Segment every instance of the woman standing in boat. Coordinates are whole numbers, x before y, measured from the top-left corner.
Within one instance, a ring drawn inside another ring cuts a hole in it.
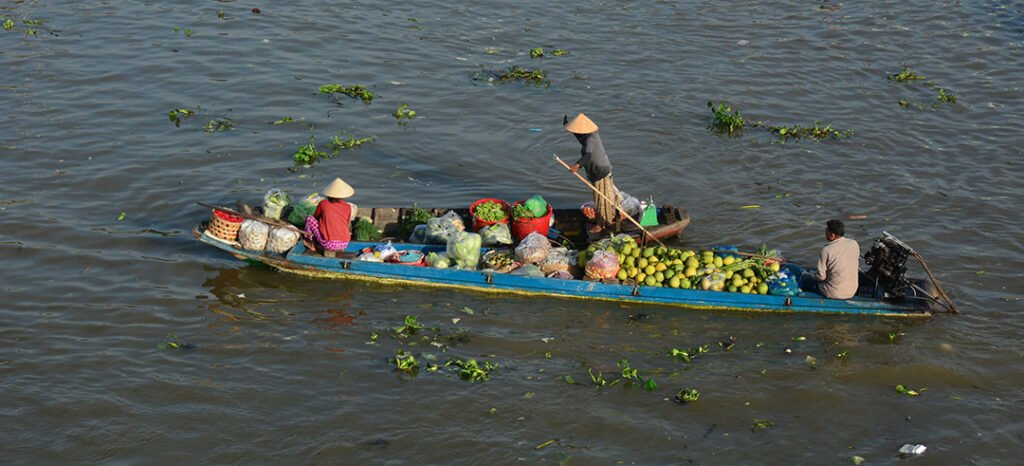
[[[592,229],[590,233],[599,233],[605,228],[615,224],[617,207],[621,201],[619,193],[613,182],[611,165],[598,132],[598,126],[583,113],[579,113],[571,122],[565,115],[562,119],[567,131],[574,134],[581,145],[581,158],[569,169],[575,174],[581,167],[585,169],[588,179],[595,187],[594,202],[597,226]]]
[[[353,212],[357,209],[355,205],[344,200],[354,195],[354,189],[340,178],[336,178],[324,190],[322,194],[327,198],[320,201],[314,213],[306,219],[306,231],[313,240],[315,248],[328,257],[334,257],[338,251],[344,250],[348,245],[351,238],[350,226]]]

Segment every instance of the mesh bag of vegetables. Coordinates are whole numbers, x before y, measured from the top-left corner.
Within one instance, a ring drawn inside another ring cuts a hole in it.
[[[286,192],[280,189],[273,188],[266,193],[264,197],[263,212],[264,216],[279,219],[283,210],[289,203],[290,199]]]
[[[464,231],[460,231],[451,235],[447,242],[446,252],[449,258],[453,259],[455,268],[473,270],[477,268],[480,258],[481,238],[479,234]]]

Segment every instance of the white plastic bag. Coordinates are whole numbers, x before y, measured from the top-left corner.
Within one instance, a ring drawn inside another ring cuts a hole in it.
[[[486,246],[497,245],[509,245],[513,243],[510,230],[507,224],[501,223],[496,223],[480,229],[479,233],[482,239],[482,244]]]
[[[277,188],[273,188],[266,193],[264,197],[263,212],[264,216],[279,219],[284,208],[289,204],[290,200],[286,192]]]
[[[378,257],[383,260],[387,260],[393,254],[397,253],[397,249],[395,248],[390,240],[384,243],[378,244],[374,247],[374,251],[379,253]]]
[[[480,258],[481,238],[479,234],[461,231],[452,235],[448,240],[446,250],[448,257],[453,260],[456,268],[473,270],[477,268]]]
[[[572,250],[562,247],[557,247],[549,250],[546,258],[538,264],[542,271],[548,274],[558,270],[567,271],[577,262],[578,251]]]
[[[365,252],[357,257],[356,260],[360,261],[375,262],[383,262],[383,259],[373,252]]]
[[[239,230],[238,235],[239,242],[244,249],[255,251],[263,251],[267,243],[270,227],[266,224],[256,220],[245,220],[242,224]]]
[[[621,191],[619,192],[621,201],[620,206],[628,215],[635,217],[641,216],[641,204],[639,199]]]
[[[295,230],[283,227],[275,227],[270,230],[269,237],[266,244],[266,250],[275,253],[284,254],[293,247],[298,241],[300,234]]]
[[[529,263],[534,264],[542,261],[546,259],[550,248],[550,244],[547,238],[536,232],[532,232],[525,237],[515,249],[515,254],[516,260],[525,264]]]
[[[446,244],[449,238],[456,233],[464,231],[465,229],[464,223],[461,217],[453,211],[449,211],[444,215],[440,217],[433,217],[426,222],[427,228],[424,242],[434,244]]]

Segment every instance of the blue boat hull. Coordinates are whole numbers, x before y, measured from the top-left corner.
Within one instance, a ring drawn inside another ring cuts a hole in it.
[[[496,293],[612,301],[616,302],[673,306],[709,310],[731,310],[790,313],[795,312],[915,317],[931,316],[927,303],[913,300],[887,301],[857,297],[849,300],[828,299],[814,293],[805,293],[792,297],[653,287],[642,287],[577,280],[564,280],[478,271],[447,269],[331,258],[307,254],[301,242],[285,256],[272,253],[248,251],[234,245],[206,235],[198,227],[192,232],[201,241],[223,250],[243,260],[263,263],[284,272],[323,278],[339,278],[462,289]],[[414,249],[426,252],[443,251],[445,246],[403,244],[395,244],[397,250]],[[351,242],[345,252],[356,252],[375,245],[371,243]]]

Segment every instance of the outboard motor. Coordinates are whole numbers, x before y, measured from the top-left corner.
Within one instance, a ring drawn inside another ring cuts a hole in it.
[[[874,283],[874,289],[891,295],[904,296],[912,286],[905,276],[907,269],[906,265],[908,257],[913,254],[913,250],[909,246],[888,233],[883,231],[880,237],[876,239],[871,249],[864,254],[865,263],[871,267],[863,274]]]

